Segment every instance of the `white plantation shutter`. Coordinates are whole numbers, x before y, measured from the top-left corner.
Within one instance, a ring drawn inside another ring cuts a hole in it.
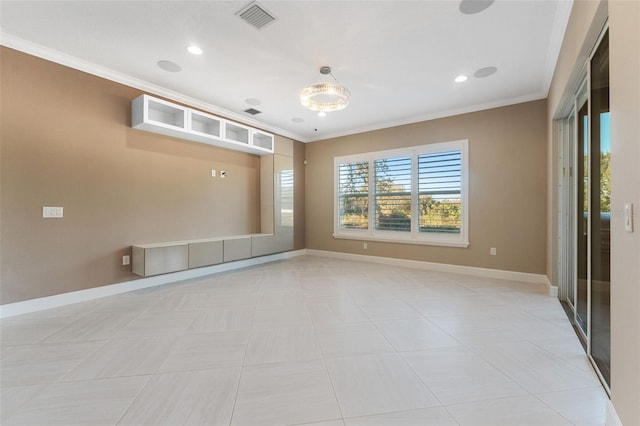
[[[338,228],[343,229],[368,229],[369,193],[369,161],[362,161],[358,162],[351,162],[338,164]]]
[[[449,232],[460,233],[461,216],[462,154],[460,150],[441,152],[418,155],[419,225],[420,232]]]
[[[375,230],[411,232],[411,206],[412,202],[411,185],[412,162],[410,157],[401,157],[397,158],[386,158],[375,161]]]
[[[335,210],[334,237],[379,241],[464,247],[468,247],[468,140],[460,140],[399,149],[367,153],[335,158]]]

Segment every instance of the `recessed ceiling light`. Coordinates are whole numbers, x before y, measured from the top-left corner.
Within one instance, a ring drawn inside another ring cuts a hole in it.
[[[318,112],[318,117],[326,117],[327,113],[326,115],[326,112],[322,111],[320,112]]]
[[[245,101],[248,105],[254,106],[258,106],[261,105],[261,101],[255,98],[249,98],[245,99]]]
[[[462,0],[459,5],[459,9],[461,13],[469,15],[479,13],[485,10],[493,4],[495,0]]]
[[[453,80],[457,83],[460,83],[465,81],[469,78],[465,75],[459,75]]]
[[[157,62],[158,67],[159,67],[164,70],[170,72],[180,72],[182,68],[181,67],[181,66],[173,62],[164,60],[162,60]]]
[[[486,67],[479,69],[473,73],[474,77],[479,78],[483,78],[488,77],[496,73],[498,68],[490,66],[492,67]]]
[[[195,55],[201,55],[203,52],[201,48],[195,45],[191,45],[187,47],[188,52]]]

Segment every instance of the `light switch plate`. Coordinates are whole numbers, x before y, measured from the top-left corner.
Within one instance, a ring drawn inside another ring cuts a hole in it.
[[[633,233],[633,203],[625,203],[624,208],[624,217],[625,231],[629,233]]]
[[[44,218],[62,218],[63,216],[63,207],[49,207],[45,206],[43,207],[42,216]]]

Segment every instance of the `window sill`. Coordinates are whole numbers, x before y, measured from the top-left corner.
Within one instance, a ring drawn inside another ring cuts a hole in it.
[[[389,237],[385,237],[377,235],[376,236],[360,234],[338,234],[334,233],[333,237],[337,239],[346,239],[355,240],[372,241],[404,244],[425,245],[451,247],[466,248],[470,245],[468,241],[441,239],[406,239]]]

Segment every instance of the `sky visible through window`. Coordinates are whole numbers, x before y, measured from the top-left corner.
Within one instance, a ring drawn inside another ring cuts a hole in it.
[[[601,151],[608,153],[610,152],[610,112],[600,113],[600,131]]]

